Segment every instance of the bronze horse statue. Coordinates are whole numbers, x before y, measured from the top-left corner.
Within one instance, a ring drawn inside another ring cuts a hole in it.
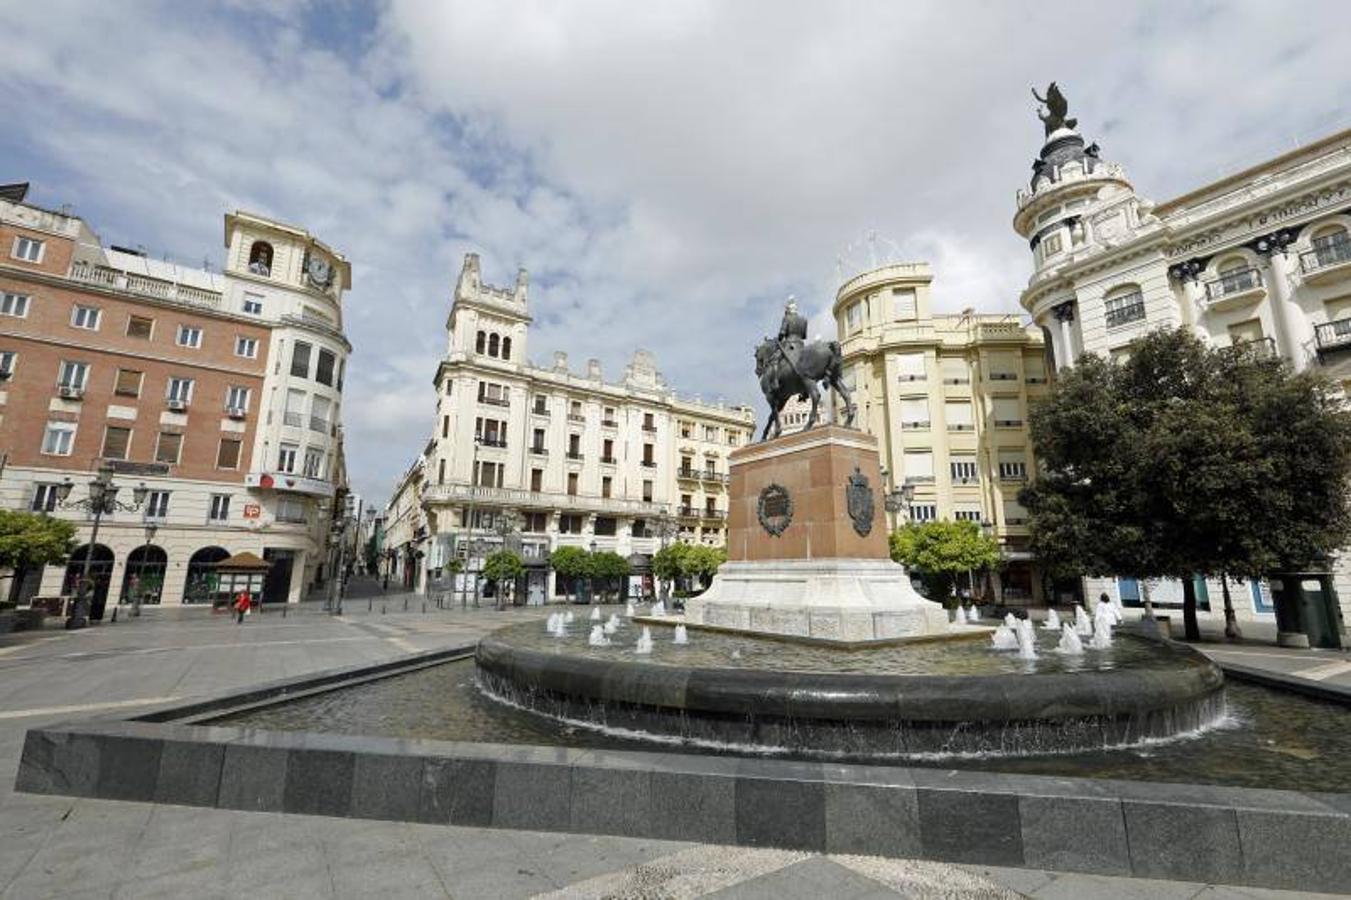
[[[760,440],[767,440],[771,426],[776,438],[783,432],[779,415],[788,400],[794,396],[811,401],[811,410],[803,431],[810,429],[816,424],[821,393],[817,383],[823,382],[842,396],[845,402],[845,427],[852,427],[855,416],[855,408],[849,392],[842,382],[842,351],[838,341],[813,341],[802,344],[794,359],[790,360],[780,341],[767,337],[755,350],[756,370],[765,399],[771,409]]]

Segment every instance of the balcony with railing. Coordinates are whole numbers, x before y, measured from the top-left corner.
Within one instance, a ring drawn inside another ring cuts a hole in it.
[[[617,465],[617,458],[607,455],[600,457],[600,463],[606,465]]]
[[[565,455],[568,460],[573,461],[581,461],[584,459],[584,455],[580,451],[568,450]]]
[[[701,477],[701,473],[696,468],[682,466],[677,469],[677,475],[678,479],[693,481],[698,481]]]
[[[81,260],[71,266],[71,279],[144,297],[197,307],[215,309],[220,308],[222,295],[218,292],[168,280],[155,278]]]
[[[1260,337],[1247,340],[1236,340],[1229,347],[1223,348],[1223,351],[1231,353],[1243,353],[1264,359],[1277,357],[1278,353],[1275,341],[1272,337]]]
[[[537,455],[546,456],[548,455],[548,451],[546,447],[542,445],[531,445],[529,448],[529,453]]]
[[[640,461],[640,465],[646,468],[655,468],[657,465],[656,461],[651,459],[644,459]]]
[[[625,498],[607,498],[585,494],[573,494],[459,484],[442,484],[423,487],[423,497],[426,502],[456,505],[472,503],[478,506],[538,511],[597,512],[653,519],[664,514],[667,508],[662,504]]]
[[[478,403],[486,405],[500,407],[509,407],[510,403],[509,399],[504,397],[496,397],[486,394],[478,395]]]
[[[476,440],[481,447],[498,448],[504,448],[508,445],[505,436],[491,435],[484,436],[476,436]]]
[[[1216,310],[1230,309],[1261,300],[1267,295],[1261,272],[1254,268],[1249,267],[1223,273],[1216,278],[1204,282],[1207,305]]]
[[[729,480],[729,476],[725,473],[721,473],[714,470],[705,469],[699,472],[700,480],[711,483],[726,484]]]
[[[602,426],[608,428],[617,428],[618,424],[616,420],[610,418],[602,419]]]
[[[1351,318],[1345,318],[1319,324],[1315,328],[1315,333],[1318,357],[1322,359],[1328,353],[1345,351],[1351,348]]]
[[[1137,294],[1123,303],[1109,305],[1105,313],[1105,324],[1107,328],[1114,328],[1129,324],[1136,321],[1143,321],[1146,317],[1145,305],[1141,295]]]
[[[645,432],[652,433],[656,433],[658,429],[655,423],[646,422],[642,424],[641,429]]]
[[[586,418],[584,414],[570,412],[567,416],[568,421],[576,423],[586,423]]]
[[[726,511],[710,508],[706,508],[701,511],[700,518],[711,521],[723,521],[726,517]]]
[[[1318,242],[1313,249],[1300,254],[1300,267],[1303,278],[1307,283],[1314,284],[1332,283],[1351,276],[1351,240],[1344,231],[1338,238]]]
[[[676,511],[677,518],[686,519],[696,519],[700,517],[701,511],[694,507],[690,506],[679,506]]]

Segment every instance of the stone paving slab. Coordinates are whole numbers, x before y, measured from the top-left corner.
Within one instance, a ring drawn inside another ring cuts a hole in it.
[[[767,873],[763,866],[726,864],[736,854],[784,853],[787,861],[828,858],[817,854],[672,843],[656,837],[607,837],[346,819],[30,795],[11,791],[24,734],[29,726],[51,724],[63,715],[41,712],[56,707],[209,695],[269,679],[407,655],[403,642],[425,651],[468,641],[501,624],[547,614],[546,610],[399,612],[390,597],[387,614],[365,613],[351,600],[341,620],[307,604],[282,618],[272,610],[239,626],[199,610],[148,612],[144,618],[77,632],[8,635],[0,640],[0,717],[0,757],[0,897],[356,897],[368,872],[381,873],[379,896],[529,897],[538,895],[589,896],[582,888],[592,880],[608,878],[625,885],[641,872],[680,870],[688,883],[694,869],[744,881]],[[956,890],[959,884],[989,884],[1038,896],[1202,896],[1228,900],[1318,895],[1018,869],[972,868],[941,863],[833,855],[827,859],[904,896],[929,896],[911,889],[915,872],[931,873],[954,889],[934,896],[980,896]],[[825,812],[839,819],[850,814],[849,801],[827,794]],[[662,774],[688,774],[690,763],[673,760]],[[725,884],[699,889],[670,896],[703,896]],[[680,862],[681,854],[705,858],[698,866]],[[1055,797],[1054,779],[1046,779],[1042,793]],[[652,897],[625,890],[603,896]]]

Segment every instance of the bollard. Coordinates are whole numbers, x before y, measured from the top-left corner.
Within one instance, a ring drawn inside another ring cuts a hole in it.
[[[368,612],[373,611],[373,598],[368,598]]]
[[[424,615],[427,611],[427,606],[425,600],[422,603],[422,612]]]
[[[387,605],[382,603],[382,615],[386,614],[387,610]]]
[[[409,599],[406,595],[404,601],[403,608],[405,612],[408,611]]]
[[[283,618],[287,618],[289,603],[285,603],[282,608],[282,614]]]

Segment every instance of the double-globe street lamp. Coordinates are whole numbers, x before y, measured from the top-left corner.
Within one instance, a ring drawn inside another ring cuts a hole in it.
[[[113,471],[110,466],[99,467],[96,475],[88,484],[89,494],[87,498],[73,501],[68,500],[75,483],[67,476],[57,488],[58,501],[61,508],[86,510],[93,514],[92,530],[85,553],[75,601],[69,612],[65,627],[70,630],[87,627],[92,603],[93,586],[90,575],[93,556],[97,541],[102,516],[116,511],[135,512],[142,507],[150,491],[143,481],[133,489],[133,504],[120,503],[116,498],[120,488],[112,481]]]

